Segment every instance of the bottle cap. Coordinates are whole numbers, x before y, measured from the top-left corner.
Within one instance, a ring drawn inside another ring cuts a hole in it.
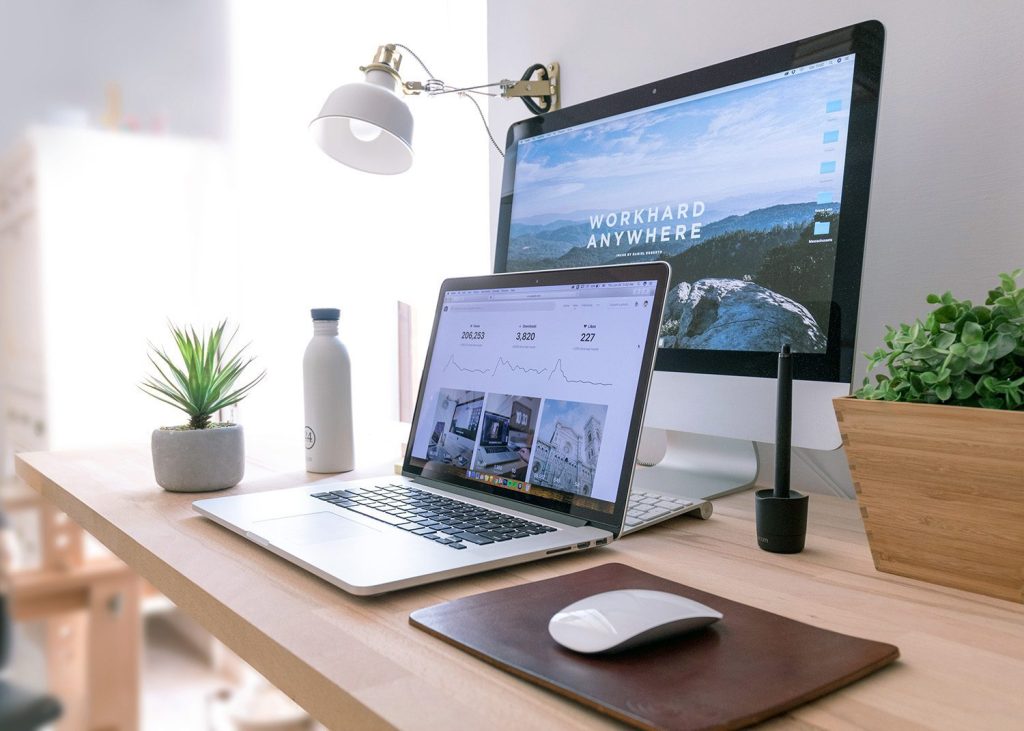
[[[340,318],[340,310],[336,308],[313,308],[311,311],[312,320],[317,321],[338,321]]]

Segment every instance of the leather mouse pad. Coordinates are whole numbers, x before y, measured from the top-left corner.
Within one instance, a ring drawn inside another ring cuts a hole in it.
[[[688,587],[617,563],[609,564],[551,579],[471,596],[412,612],[409,623],[498,667],[637,727],[664,729],[732,729],[754,724],[831,692],[895,661],[899,654],[897,647],[825,630]],[[605,591],[634,588],[667,591],[685,596],[723,612],[724,619],[704,629],[647,646],[608,655],[580,655],[557,645],[547,632],[549,617],[574,601]]]

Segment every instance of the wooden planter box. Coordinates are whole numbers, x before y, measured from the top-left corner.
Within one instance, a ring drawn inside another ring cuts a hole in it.
[[[860,400],[848,396],[833,401],[874,563],[877,570],[1024,603],[1024,411],[1007,412],[991,409]]]

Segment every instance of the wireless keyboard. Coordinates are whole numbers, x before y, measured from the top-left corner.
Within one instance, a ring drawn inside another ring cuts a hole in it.
[[[624,535],[683,514],[690,514],[701,519],[708,519],[714,511],[711,502],[704,500],[692,500],[659,492],[632,490],[627,508],[622,534]]]

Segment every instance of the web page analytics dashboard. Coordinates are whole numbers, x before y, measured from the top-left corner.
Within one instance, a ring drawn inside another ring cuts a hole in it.
[[[423,387],[410,458],[411,464],[436,476],[454,476],[506,492],[531,495],[549,502],[572,504],[610,514],[616,502],[653,311],[658,306],[656,281],[641,280],[445,292]]]

